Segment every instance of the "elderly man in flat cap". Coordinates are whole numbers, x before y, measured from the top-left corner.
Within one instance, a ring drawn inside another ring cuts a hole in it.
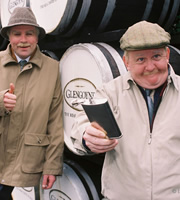
[[[75,121],[71,136],[74,147],[81,155],[92,154],[106,153],[102,173],[102,192],[104,199],[113,200],[180,200],[180,96],[180,77],[175,74],[169,62],[170,51],[167,45],[170,43],[170,35],[162,28],[158,25],[144,21],[141,21],[128,28],[120,40],[120,46],[124,51],[123,59],[128,71],[125,75],[119,77],[103,85],[97,89],[96,98],[107,98],[112,109],[116,120],[124,136],[119,139],[109,139],[105,136],[104,132],[91,125],[84,112],[80,113]]]
[[[38,40],[45,36],[45,30],[37,24],[35,17],[30,8],[25,7],[20,7],[15,9],[10,18],[7,26],[1,29],[1,33],[4,38],[8,39],[10,43],[5,51],[0,52],[0,200],[6,200],[11,199],[11,192],[14,186],[21,187],[37,186],[43,173],[42,187],[45,189],[51,188],[55,180],[55,175],[62,175],[63,142],[64,144],[62,120],[62,97],[59,76],[59,62],[41,53],[37,44]]]

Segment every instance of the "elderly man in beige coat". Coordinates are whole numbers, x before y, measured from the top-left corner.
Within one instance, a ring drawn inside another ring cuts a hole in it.
[[[35,17],[30,8],[23,7],[15,9],[10,18],[8,26],[2,28],[1,32],[2,36],[10,41],[10,43],[5,51],[0,52],[0,184],[0,199],[11,199],[11,192],[14,186],[22,187],[26,187],[38,185],[42,174],[43,174],[42,188],[46,189],[51,188],[55,180],[55,175],[62,175],[63,153],[64,140],[63,135],[62,110],[62,98],[59,74],[59,62],[41,53],[37,44],[38,40],[45,36],[45,30],[37,24]]]
[[[169,59],[170,51],[168,47],[170,40],[170,35],[162,28],[158,25],[144,21],[140,21],[129,28],[120,40],[120,46],[125,52],[123,59],[128,71],[125,75],[119,77],[103,85],[97,89],[96,98],[107,98],[123,135],[120,139],[109,139],[105,136],[104,132],[90,124],[84,112],[80,113],[76,120],[72,132],[71,137],[74,147],[80,155],[89,154],[102,153],[106,152],[102,173],[102,193],[105,199],[112,200],[180,200],[180,96],[180,77],[175,74],[169,63]],[[151,90],[151,95],[147,96],[145,92]]]

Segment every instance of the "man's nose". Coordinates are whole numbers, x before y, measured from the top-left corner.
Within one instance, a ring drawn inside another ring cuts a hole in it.
[[[27,41],[27,38],[25,34],[22,34],[21,37],[21,42],[23,42]]]
[[[153,70],[154,70],[155,66],[154,61],[151,59],[147,59],[146,68],[146,69],[150,71]]]

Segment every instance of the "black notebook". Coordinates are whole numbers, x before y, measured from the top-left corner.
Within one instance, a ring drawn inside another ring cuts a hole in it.
[[[118,138],[122,136],[122,134],[118,125],[115,119],[111,109],[107,100],[108,99],[91,99],[86,101],[81,104],[90,122],[95,122],[101,126],[104,130],[107,135],[108,138]]]

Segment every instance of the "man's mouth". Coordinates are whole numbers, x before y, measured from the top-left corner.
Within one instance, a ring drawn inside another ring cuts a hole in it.
[[[21,48],[26,48],[30,46],[29,44],[25,43],[26,44],[23,43],[16,45]]]
[[[144,72],[144,75],[147,76],[153,75],[158,73],[158,70],[157,69],[151,72]]]

